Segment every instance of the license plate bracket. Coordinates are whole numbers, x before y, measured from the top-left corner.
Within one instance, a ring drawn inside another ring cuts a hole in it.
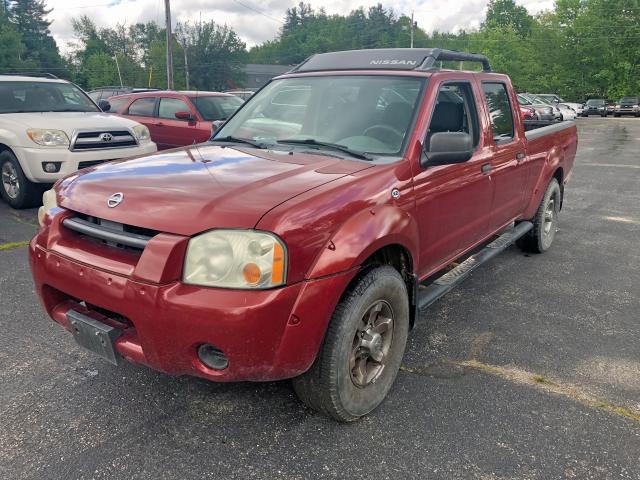
[[[89,350],[115,365],[118,365],[119,357],[115,349],[115,342],[122,333],[121,330],[101,322],[89,316],[73,310],[69,310],[66,314],[75,340],[79,345]]]

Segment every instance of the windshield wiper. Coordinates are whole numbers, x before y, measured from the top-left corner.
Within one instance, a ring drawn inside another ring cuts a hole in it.
[[[265,145],[262,144],[249,139],[231,136],[226,136],[219,138],[213,138],[209,141],[214,142],[219,142],[238,143],[247,144],[259,149],[265,149]]]
[[[366,160],[373,160],[373,158],[365,153],[351,149],[343,145],[327,142],[323,142],[310,138],[306,139],[284,139],[276,141],[279,144],[286,144],[303,145],[321,147],[333,149],[347,154],[355,158]]]

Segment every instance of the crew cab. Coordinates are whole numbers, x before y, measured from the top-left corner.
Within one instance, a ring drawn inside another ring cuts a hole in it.
[[[43,77],[0,75],[0,194],[13,208],[24,208],[39,205],[43,190],[59,179],[77,170],[110,160],[142,155],[155,152],[158,148],[150,139],[148,128],[134,121],[105,114],[82,90],[72,83],[48,74]]]
[[[317,54],[256,92],[218,131],[210,142],[137,159],[113,162],[67,176],[44,194],[40,229],[29,245],[30,262],[38,294],[48,314],[84,346],[115,365],[123,359],[171,374],[188,374],[215,381],[272,381],[292,378],[295,391],[308,406],[341,421],[352,421],[376,409],[390,389],[400,367],[409,331],[421,312],[479,266],[515,242],[532,253],[548,251],[555,237],[565,187],[570,177],[578,141],[574,122],[559,123],[524,132],[515,92],[507,75],[493,73],[485,56],[435,49],[382,49]],[[439,70],[440,61],[480,62],[483,71]]]
[[[241,99],[233,95],[223,93],[194,91],[190,92],[172,91],[156,91],[152,92],[116,96],[109,99],[110,111],[143,124],[149,129],[152,139],[157,145],[160,150],[199,143],[206,141],[211,137],[214,123],[226,120],[244,103]]]

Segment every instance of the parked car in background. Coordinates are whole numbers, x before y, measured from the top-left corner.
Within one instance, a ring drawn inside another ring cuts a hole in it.
[[[148,127],[153,141],[158,145],[158,149],[165,149],[189,145],[206,141],[210,138],[214,129],[214,122],[223,121],[233,114],[243,103],[241,99],[233,95],[215,92],[179,91],[153,91],[155,92],[138,93],[110,98],[111,110],[119,115],[132,119]]]
[[[29,76],[0,75],[0,194],[13,208],[27,208],[39,204],[44,186],[50,185],[60,178],[83,168],[107,161],[156,152],[156,145],[150,140],[148,128],[134,121],[103,113],[85,92],[72,83],[52,76],[45,78],[36,78]]]
[[[617,104],[617,102],[613,100],[608,100],[607,98],[606,103],[607,115],[613,115],[615,112],[615,108]]]
[[[640,118],[640,98],[636,96],[622,97],[620,101],[616,103],[614,111],[614,116],[619,117],[622,115],[633,115]]]
[[[242,99],[244,101],[248,100],[256,91],[255,89],[237,89],[233,90],[228,90],[223,93],[225,93],[230,94]]]
[[[577,148],[577,131],[574,122],[564,122],[525,132],[509,76],[493,72],[485,56],[443,50],[418,48],[361,50],[318,54],[271,82],[246,103],[219,129],[209,143],[101,166],[64,179],[44,195],[40,229],[28,247],[36,291],[47,313],[84,347],[114,364],[123,359],[172,374],[188,374],[219,382],[292,380],[297,395],[310,407],[342,422],[354,421],[375,409],[387,396],[400,368],[411,327],[424,318],[420,313],[485,262],[515,242],[528,252],[544,253],[553,245],[566,184],[570,178]],[[440,61],[481,61],[484,71],[437,70]],[[390,410],[402,404],[403,398],[395,398]],[[121,382],[120,375],[110,375],[108,381]],[[122,382],[124,389],[136,383]]]
[[[589,99],[585,104],[582,114],[583,117],[587,117],[590,115],[599,115],[602,117],[607,117],[606,103],[606,99]]]
[[[560,111],[562,115],[562,119],[565,120],[574,120],[577,116],[577,112],[572,108],[567,105],[562,103],[557,103],[559,104],[555,104]]]
[[[567,106],[574,110],[578,115],[582,112],[583,104],[578,102],[566,102],[563,98],[556,94],[537,94],[537,96],[550,102],[556,104],[562,104]]]
[[[529,120],[531,121],[538,120],[538,117],[535,108],[527,106],[521,105],[519,105],[520,112],[523,120],[527,121]]]
[[[550,122],[554,120],[555,116],[553,107],[545,103],[539,104],[535,104],[527,97],[523,94],[518,94],[517,97],[519,104],[522,106],[530,107],[535,109],[538,121],[546,121]]]
[[[554,121],[563,121],[563,116],[562,112],[558,106],[558,105],[551,101],[543,98],[535,94],[529,93],[525,93],[521,95],[523,95],[531,101],[535,105],[546,105],[551,107],[553,112],[554,117]]]
[[[104,87],[99,87],[92,90],[87,94],[92,98],[97,105],[102,100],[106,100],[111,97],[125,94],[146,92],[151,91],[156,91],[160,89],[148,88],[137,88],[122,86],[106,86]]]

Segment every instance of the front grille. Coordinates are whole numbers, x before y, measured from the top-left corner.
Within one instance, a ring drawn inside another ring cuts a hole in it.
[[[82,214],[76,214],[76,216],[64,219],[62,223],[68,229],[75,232],[80,235],[95,240],[112,247],[140,252],[144,249],[149,241],[160,232],[150,229],[124,224]]]
[[[97,131],[85,131],[79,132],[75,135],[71,150],[76,151],[94,150],[133,147],[139,145],[131,132],[127,130],[99,130]]]

